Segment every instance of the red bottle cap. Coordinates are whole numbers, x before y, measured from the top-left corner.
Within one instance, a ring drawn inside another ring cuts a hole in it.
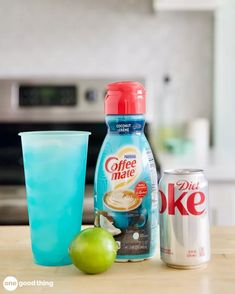
[[[143,114],[146,112],[145,91],[143,85],[137,82],[127,81],[119,82],[112,83],[107,85],[107,93],[105,97],[105,114],[114,115],[122,115]]]

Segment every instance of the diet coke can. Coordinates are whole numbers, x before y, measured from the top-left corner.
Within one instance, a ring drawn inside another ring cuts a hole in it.
[[[210,231],[208,211],[208,183],[202,170],[194,169],[177,169],[175,170],[169,170],[165,171],[163,176],[160,181],[159,186],[159,198],[160,220],[160,246],[161,258],[168,266],[176,268],[189,269],[203,267],[207,264],[210,259]]]

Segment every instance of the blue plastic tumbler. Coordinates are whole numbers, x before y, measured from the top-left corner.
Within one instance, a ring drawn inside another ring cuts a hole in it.
[[[82,219],[86,167],[89,132],[71,131],[41,131],[39,132],[26,132],[20,133],[22,144],[27,198],[30,228],[32,250],[35,263],[40,265],[49,266],[58,266],[72,264],[68,252],[68,248],[72,239],[80,232]]]

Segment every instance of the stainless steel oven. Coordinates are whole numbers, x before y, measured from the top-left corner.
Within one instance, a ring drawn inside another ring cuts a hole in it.
[[[0,224],[26,224],[28,221],[24,180],[23,166],[20,139],[17,134],[21,131],[50,130],[89,130],[92,134],[89,139],[89,144],[87,168],[86,181],[86,190],[83,221],[85,223],[93,223],[93,183],[95,167],[98,153],[106,133],[106,128],[103,111],[103,100],[105,93],[105,88],[106,84],[116,79],[86,79],[68,78],[68,79],[56,78],[52,79],[44,78],[39,79],[12,79],[0,80]],[[151,114],[147,113],[146,135],[149,136],[149,123]],[[146,84],[144,79],[135,77],[134,79]]]

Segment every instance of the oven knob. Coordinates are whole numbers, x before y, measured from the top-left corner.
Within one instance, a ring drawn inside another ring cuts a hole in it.
[[[98,97],[97,91],[94,89],[88,89],[85,93],[85,98],[87,102],[91,103],[96,102],[96,101]]]

